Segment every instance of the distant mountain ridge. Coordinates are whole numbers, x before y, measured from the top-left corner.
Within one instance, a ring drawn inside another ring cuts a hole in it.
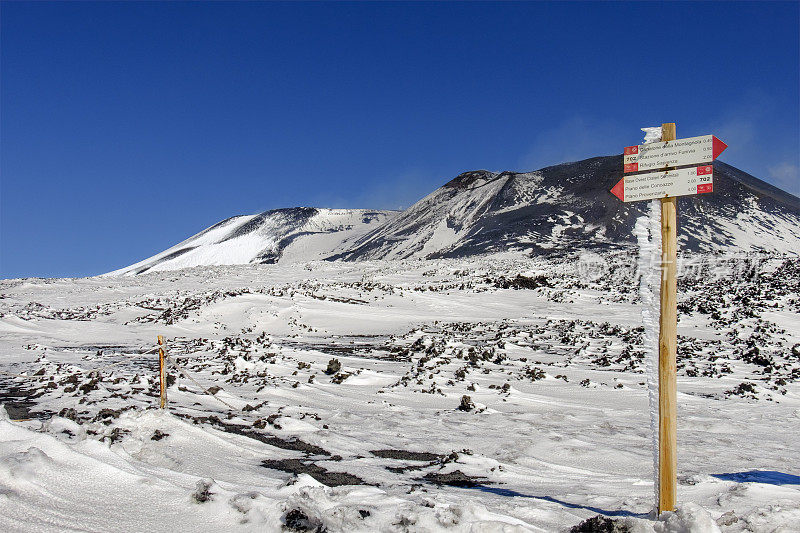
[[[136,274],[154,270],[169,270],[202,265],[299,262],[320,259],[349,261],[418,258],[426,259],[467,256],[505,251],[518,251],[535,254],[564,250],[625,247],[634,244],[633,227],[636,218],[642,215],[648,202],[623,203],[608,192],[622,176],[622,156],[606,156],[552,166],[526,173],[477,171],[463,172],[404,211],[344,210],[309,208],[278,209],[257,215],[232,217],[151,258],[110,274]],[[679,245],[682,250],[709,252],[757,251],[796,252],[800,249],[800,199],[721,161],[714,162],[714,193],[679,198]]]

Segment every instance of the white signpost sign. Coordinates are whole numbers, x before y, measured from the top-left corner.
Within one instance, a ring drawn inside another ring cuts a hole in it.
[[[663,169],[667,167],[676,167],[709,163],[718,157],[728,146],[711,134],[697,137],[686,138],[626,147],[624,151],[624,173],[650,170]]]
[[[707,193],[713,192],[713,166],[708,165],[668,171],[654,172],[624,176],[610,191],[623,202],[628,202]]]

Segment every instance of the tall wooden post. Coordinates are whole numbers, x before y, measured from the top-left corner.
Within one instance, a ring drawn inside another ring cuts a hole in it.
[[[160,390],[160,408],[163,409],[166,407],[167,397],[167,391],[165,361],[165,353],[163,347],[163,336],[159,335],[157,337],[159,348],[158,352],[159,356],[159,368]]]
[[[676,500],[677,470],[677,441],[676,436],[677,414],[676,357],[677,331],[677,282],[676,277],[677,263],[677,197],[661,199],[662,271],[660,290],[659,374],[659,497],[658,512],[674,511]],[[672,141],[676,139],[676,124],[665,122],[662,126],[662,141]]]

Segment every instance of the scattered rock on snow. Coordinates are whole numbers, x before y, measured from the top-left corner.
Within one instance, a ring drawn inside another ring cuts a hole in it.
[[[467,412],[475,409],[475,405],[471,399],[470,395],[463,395],[458,410],[466,411]]]
[[[168,436],[169,436],[169,434],[163,432],[158,429],[156,429],[153,433],[151,437],[151,440],[158,441]]]
[[[334,358],[329,361],[327,367],[324,373],[328,375],[333,375],[339,372],[342,366],[339,360]]]
[[[294,474],[307,474],[324,485],[331,487],[346,485],[366,485],[367,483],[362,479],[354,475],[344,472],[332,472],[318,465],[311,461],[305,461],[298,459],[283,459],[279,460],[262,460],[262,467]]]
[[[725,513],[718,518],[715,522],[720,526],[729,526],[735,523],[739,520],[735,513],[732,510]]]
[[[310,518],[305,512],[298,508],[294,508],[286,513],[282,519],[284,523],[284,528],[293,531],[312,531],[316,533],[323,533],[327,531],[323,524],[320,523],[319,520]]]
[[[333,376],[331,380],[332,383],[336,384],[340,384],[346,380],[346,379],[352,375],[351,373],[345,372],[340,372]]]
[[[77,422],[79,422],[77,413],[74,408],[64,408],[59,412],[58,416],[67,419]]]
[[[371,450],[370,453],[375,456],[387,459],[401,460],[420,461],[428,462],[437,460],[443,458],[440,455],[428,452],[417,452],[394,449],[385,449],[381,450]]]
[[[552,287],[552,285],[545,275],[540,275],[533,277],[524,276],[519,274],[514,278],[510,279],[502,276],[494,282],[495,287],[505,289],[513,288],[514,289],[526,289],[531,290],[543,287]]]
[[[109,419],[117,418],[121,415],[121,410],[116,410],[108,408],[102,408],[94,418],[95,421],[104,421],[104,423],[110,423]]]
[[[626,523],[617,519],[608,518],[601,515],[597,515],[594,517],[590,518],[571,528],[570,533],[627,533],[631,530]]]
[[[125,434],[129,434],[131,431],[117,427],[115,427],[112,431],[107,434],[103,435],[100,440],[108,440],[110,444],[112,444],[122,439]]]
[[[736,387],[732,389],[724,392],[728,396],[739,396],[743,398],[757,399],[758,391],[753,383],[747,382],[742,382]]]
[[[438,485],[445,485],[459,487],[475,487],[483,484],[487,480],[484,477],[470,476],[458,470],[447,473],[442,473],[430,472],[421,479]]]
[[[197,482],[195,491],[192,495],[192,499],[197,503],[204,503],[212,499],[212,493],[209,491],[214,482],[212,479],[201,479]]]

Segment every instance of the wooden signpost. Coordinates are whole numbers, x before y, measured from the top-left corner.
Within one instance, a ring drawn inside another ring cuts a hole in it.
[[[624,173],[648,170],[660,170],[656,172],[626,175],[610,191],[624,202],[661,198],[661,225],[662,247],[661,264],[658,379],[659,385],[659,492],[658,513],[675,510],[677,477],[676,429],[677,423],[676,353],[677,341],[677,196],[713,192],[713,169],[708,165],[728,146],[712,135],[682,139],[676,139],[676,124],[665,122],[662,126],[662,142],[626,147],[623,156]],[[690,164],[692,168],[674,168]]]
[[[159,372],[160,394],[160,408],[163,409],[166,407],[167,399],[167,390],[165,360],[165,352],[163,347],[164,343],[163,336],[159,335],[158,334],[157,339],[159,347],[158,349],[159,359]]]

